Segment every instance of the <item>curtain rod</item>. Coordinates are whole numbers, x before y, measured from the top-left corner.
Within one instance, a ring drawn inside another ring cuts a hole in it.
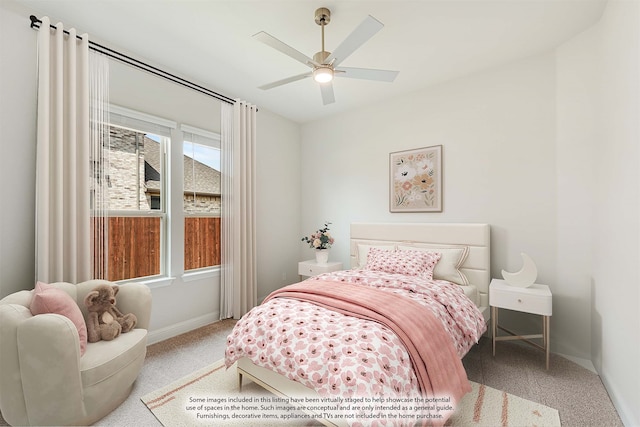
[[[119,52],[89,40],[89,48],[112,58],[120,61],[168,80],[217,99],[230,104],[235,104],[235,101],[231,98],[177,76]],[[32,14],[30,17],[31,23],[30,27],[34,29],[40,29],[40,25],[42,21]],[[56,26],[50,24],[50,28],[58,30]],[[69,35],[68,30],[62,30],[65,34]],[[81,35],[76,35],[76,38],[82,40]]]

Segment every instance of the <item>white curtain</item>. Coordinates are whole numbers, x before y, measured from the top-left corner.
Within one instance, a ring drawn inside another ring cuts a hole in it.
[[[76,283],[90,278],[89,195],[88,183],[89,169],[89,146],[88,37],[85,33],[80,40],[76,38],[76,29],[69,29],[69,35],[64,35],[62,23],[56,24],[57,30],[50,30],[50,19],[44,16],[38,36],[38,95],[37,128],[36,191],[36,279],[47,282],[64,281]]]
[[[221,318],[239,318],[257,304],[256,222],[255,183],[256,118],[257,108],[243,101],[237,100],[233,106],[223,103],[221,116],[221,133],[222,213],[221,217],[222,237],[222,257]]]

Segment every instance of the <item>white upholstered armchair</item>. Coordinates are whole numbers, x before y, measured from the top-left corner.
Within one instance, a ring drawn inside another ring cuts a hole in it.
[[[151,293],[146,285],[135,283],[120,284],[116,306],[124,313],[134,313],[137,318],[136,328],[110,341],[101,341],[87,344],[85,352],[81,355],[78,330],[70,318],[57,314],[39,314],[34,317],[29,309],[34,291],[19,291],[0,300],[0,410],[5,420],[12,425],[90,425],[111,412],[127,398],[143,364],[146,354],[147,332],[151,309]],[[55,287],[64,290],[75,301],[86,319],[87,311],[83,302],[86,294],[99,284],[110,283],[103,280],[93,280],[75,285],[67,283],[54,283]]]

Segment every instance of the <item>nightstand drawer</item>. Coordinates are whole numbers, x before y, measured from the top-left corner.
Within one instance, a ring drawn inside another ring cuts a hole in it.
[[[510,286],[503,282],[494,279],[490,288],[490,293],[489,297],[490,305],[494,307],[509,309],[528,313],[548,316],[552,315],[552,296],[547,286],[541,285],[533,285],[527,288],[522,288]]]
[[[491,305],[496,307],[508,309],[535,314],[546,315],[551,315],[552,310],[551,305],[551,301],[549,298],[532,295],[523,295],[511,293],[502,293],[498,291],[493,293],[490,297]]]
[[[316,265],[312,265],[306,264],[304,265],[299,267],[299,274],[305,276],[314,276],[323,273],[327,271],[326,268],[321,267]]]
[[[342,269],[342,262],[329,262],[325,264],[317,264],[314,260],[305,261],[299,262],[298,274],[301,276],[315,276],[324,273],[330,272],[337,271]]]

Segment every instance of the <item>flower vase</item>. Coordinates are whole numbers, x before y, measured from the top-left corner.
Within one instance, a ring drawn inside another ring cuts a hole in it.
[[[316,263],[322,265],[326,265],[328,261],[329,254],[329,250],[327,249],[316,249],[315,255],[316,257]]]

